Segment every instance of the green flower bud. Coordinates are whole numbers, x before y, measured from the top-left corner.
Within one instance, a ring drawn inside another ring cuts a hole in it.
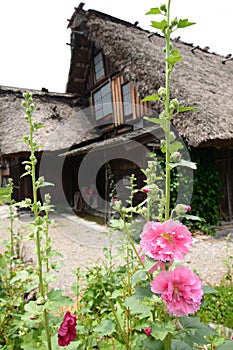
[[[173,27],[177,25],[178,23],[177,17],[171,21],[171,26]]]
[[[180,162],[181,158],[181,156],[182,156],[180,152],[173,152],[171,155],[171,160],[176,163],[179,162]]]
[[[169,108],[171,113],[172,112],[173,112],[179,108],[179,101],[177,99],[173,99],[170,103]]]
[[[167,11],[166,5],[164,4],[163,3],[160,7],[160,10],[166,13]]]
[[[166,89],[164,87],[160,87],[158,91],[158,94],[163,101],[166,97]]]

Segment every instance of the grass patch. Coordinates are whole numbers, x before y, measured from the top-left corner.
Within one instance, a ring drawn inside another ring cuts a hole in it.
[[[10,200],[10,192],[8,188],[0,188],[0,205],[2,205],[6,202],[9,202]]]

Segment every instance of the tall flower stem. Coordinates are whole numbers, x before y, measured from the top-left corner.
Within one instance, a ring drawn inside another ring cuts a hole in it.
[[[39,281],[39,292],[43,300],[45,299],[45,287],[43,279],[43,269],[41,249],[41,237],[40,239],[42,229],[41,226],[39,212],[38,195],[37,197],[38,186],[36,176],[36,169],[37,159],[35,155],[36,148],[36,144],[33,139],[34,133],[34,127],[32,119],[32,114],[35,108],[32,102],[32,98],[30,94],[23,94],[26,101],[26,119],[29,125],[30,130],[30,134],[28,140],[27,138],[30,149],[30,159],[28,171],[30,173],[32,181],[33,199],[31,207],[34,215],[35,229],[36,238],[35,236],[36,243],[37,261],[37,270]],[[44,323],[47,341],[48,350],[52,350],[51,341],[49,331],[48,311],[45,309],[43,313],[44,315]]]
[[[166,174],[165,179],[166,177],[165,190],[165,199],[166,197],[165,206],[165,220],[168,220],[170,215],[170,192],[171,174],[171,170],[169,165],[170,159],[170,107],[169,109],[170,101],[170,80],[171,68],[169,63],[167,59],[169,58],[170,52],[170,32],[171,34],[170,25],[170,2],[171,0],[168,1],[167,12],[167,21],[168,25],[165,36],[166,42],[166,88],[165,111],[165,115],[166,117],[165,122],[165,126],[164,130],[165,130],[166,153],[166,159],[165,157],[166,163]]]

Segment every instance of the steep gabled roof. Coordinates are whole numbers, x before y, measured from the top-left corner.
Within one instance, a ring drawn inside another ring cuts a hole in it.
[[[33,113],[33,119],[46,127],[39,130],[35,136],[35,140],[38,144],[42,145],[44,150],[51,151],[70,149],[73,145],[77,145],[86,141],[90,140],[99,136],[83,112],[79,107],[73,105],[77,103],[75,96],[71,94],[50,93],[30,90],[36,109]],[[28,151],[28,145],[17,141],[23,138],[25,134],[29,135],[29,127],[24,117],[25,113],[22,106],[24,89],[0,86],[0,151],[5,155]]]
[[[82,87],[84,93],[90,58],[89,51],[93,44],[103,50],[104,54],[114,62],[116,69],[122,72],[125,77],[133,82],[143,97],[151,93],[155,93],[160,86],[164,86],[165,74],[165,68],[163,48],[165,44],[164,38],[156,33],[152,34],[129,23],[105,14],[92,10],[84,11],[81,7],[76,9],[70,21],[69,26],[72,30],[71,39],[72,50],[70,72],[67,87],[68,91],[74,91],[78,85]],[[173,41],[174,47],[179,49],[184,59],[176,65],[172,74],[171,87],[171,96],[178,98],[182,105],[199,107],[198,111],[181,114],[174,120],[174,125],[181,136],[192,146],[202,146],[213,141],[220,146],[224,142],[233,143],[233,60],[225,60],[223,56],[208,52],[208,50],[193,47],[193,45],[185,43],[178,39]],[[78,72],[79,65],[78,56],[84,49],[88,58],[85,63],[82,61],[81,77]]]

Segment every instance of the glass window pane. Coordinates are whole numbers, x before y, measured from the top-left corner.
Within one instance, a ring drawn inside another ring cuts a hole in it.
[[[94,58],[94,64],[95,74],[96,80],[100,79],[100,78],[105,76],[104,65],[102,52],[99,52]]]
[[[127,116],[132,114],[132,98],[131,94],[130,83],[127,83],[122,86],[122,90],[123,106],[123,110],[124,116]]]
[[[112,114],[112,105],[111,92],[111,88],[110,83],[108,83],[105,85],[93,95],[94,102],[95,108],[95,112],[96,118],[97,120],[102,118],[110,114]]]

